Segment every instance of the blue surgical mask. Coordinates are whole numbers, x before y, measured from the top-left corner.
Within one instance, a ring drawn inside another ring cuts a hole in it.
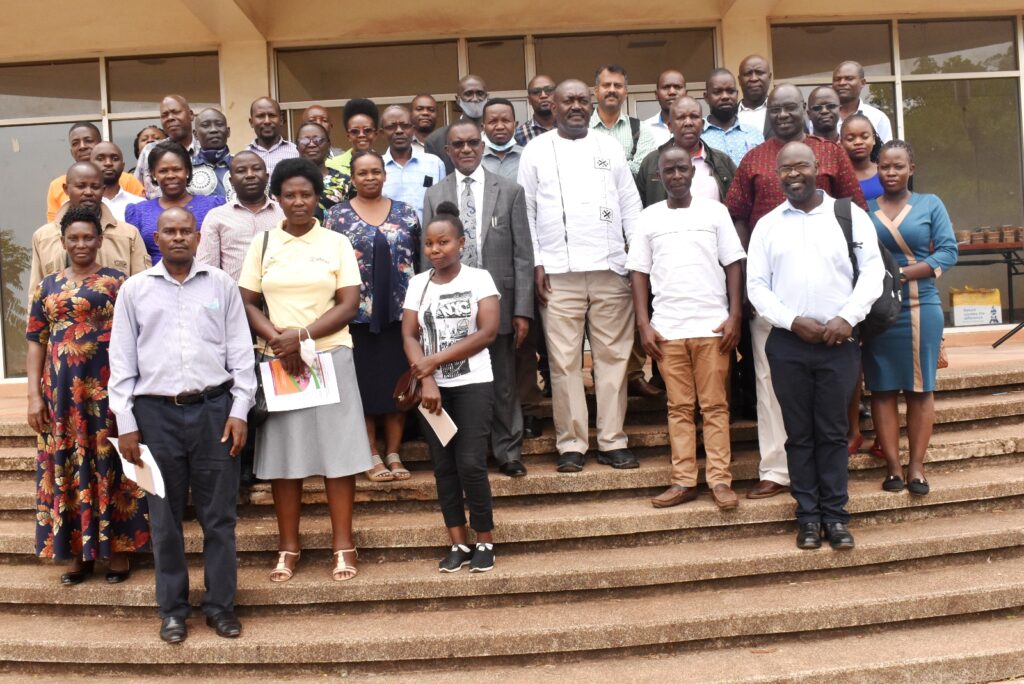
[[[498,145],[492,141],[483,133],[483,138],[487,146],[492,150],[498,152],[505,152],[510,150],[517,144],[514,136],[509,139],[504,145]]]

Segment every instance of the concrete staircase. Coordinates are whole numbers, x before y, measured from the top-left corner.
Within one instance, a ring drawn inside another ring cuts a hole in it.
[[[435,568],[446,541],[423,443],[404,446],[412,480],[381,485],[358,481],[356,521],[361,573],[353,582],[335,583],[330,580],[330,537],[321,482],[305,484],[304,554],[294,580],[278,586],[266,578],[277,544],[269,485],[259,485],[242,501],[238,535],[240,566],[238,601],[245,632],[240,640],[217,639],[198,616],[184,645],[169,647],[158,640],[151,561],[141,557],[129,582],[109,587],[99,577],[71,589],[58,586],[60,568],[32,557],[34,440],[25,424],[11,419],[0,430],[0,675],[150,679],[179,675],[195,678],[278,679],[369,675],[396,681],[446,681],[465,672],[515,681],[820,681],[992,681],[1024,675],[1024,363],[955,365],[941,373],[936,403],[936,432],[929,455],[930,496],[883,493],[881,464],[866,454],[851,458],[851,509],[857,546],[853,552],[799,551],[794,545],[793,501],[787,496],[741,503],[737,511],[721,514],[707,494],[691,504],[658,511],[647,500],[667,484],[669,469],[664,404],[631,399],[628,433],[642,464],[638,470],[616,471],[589,461],[582,474],[555,473],[551,429],[525,446],[529,477],[517,481],[493,474],[498,562],[493,573],[442,575]],[[733,424],[735,477],[741,494],[757,477],[756,425],[741,421]],[[195,523],[188,523],[188,551],[198,554],[202,538]],[[197,604],[203,582],[198,556],[191,575]]]

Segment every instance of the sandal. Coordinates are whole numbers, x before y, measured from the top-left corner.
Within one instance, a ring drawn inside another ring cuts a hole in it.
[[[344,558],[344,554],[349,553],[355,553],[357,561],[358,559],[358,551],[354,548],[335,551],[333,555],[336,557],[336,563],[331,575],[335,581],[344,581],[353,579],[358,574],[358,570],[356,566],[348,564]]]
[[[270,581],[280,583],[285,582],[291,579],[294,574],[294,570],[288,567],[285,561],[287,556],[294,556],[296,565],[300,556],[301,552],[279,551],[279,555],[277,564],[270,574]]]
[[[394,480],[408,480],[411,476],[410,471],[405,468],[398,453],[390,453],[385,457],[384,461],[391,473]],[[396,468],[391,468],[395,465],[399,466]]]
[[[863,435],[859,435],[851,441],[848,442],[848,453],[851,457],[857,454],[862,446],[864,441]]]
[[[393,473],[386,467],[379,454],[372,454],[373,463],[373,468],[365,473],[368,480],[372,482],[387,482],[395,479]]]
[[[881,445],[877,438],[876,438],[870,448],[869,452],[872,457],[882,460],[885,460]]]

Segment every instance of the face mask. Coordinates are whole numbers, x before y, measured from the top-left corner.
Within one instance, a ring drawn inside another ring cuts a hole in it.
[[[308,338],[301,341],[300,344],[300,356],[302,360],[308,367],[312,367],[316,360],[316,351],[315,342],[312,338]]]
[[[479,120],[483,115],[483,111],[486,104],[486,100],[478,102],[467,102],[457,97],[457,103],[460,109],[465,116],[471,119]]]
[[[511,149],[517,144],[514,136],[509,139],[504,145],[498,145],[484,135],[483,137],[488,147],[497,152],[505,152]]]

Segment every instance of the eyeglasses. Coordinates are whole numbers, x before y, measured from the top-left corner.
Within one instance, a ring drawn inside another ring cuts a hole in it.
[[[816,113],[820,113],[826,111],[835,111],[839,110],[840,104],[833,104],[819,104],[811,106],[810,110]]]
[[[376,128],[366,127],[360,128],[351,128],[347,130],[348,134],[353,137],[364,136],[368,136],[372,135],[376,132]]]
[[[479,139],[473,139],[466,141],[456,141],[448,143],[450,147],[456,150],[467,148],[471,149],[475,149],[481,146],[483,140]]]
[[[552,94],[555,89],[555,85],[553,85],[539,87],[529,88],[527,92],[530,95],[536,96],[542,94]]]
[[[311,145],[318,146],[323,145],[327,140],[326,138],[318,136],[314,137],[310,137],[302,137],[298,139],[298,144],[305,146]]]
[[[814,165],[809,162],[800,162],[794,164],[781,166],[777,167],[777,171],[780,176],[787,176],[793,172],[805,173],[813,171]]]
[[[397,130],[409,130],[413,128],[412,123],[400,122],[392,123],[381,127],[382,129],[389,132],[393,132]]]

